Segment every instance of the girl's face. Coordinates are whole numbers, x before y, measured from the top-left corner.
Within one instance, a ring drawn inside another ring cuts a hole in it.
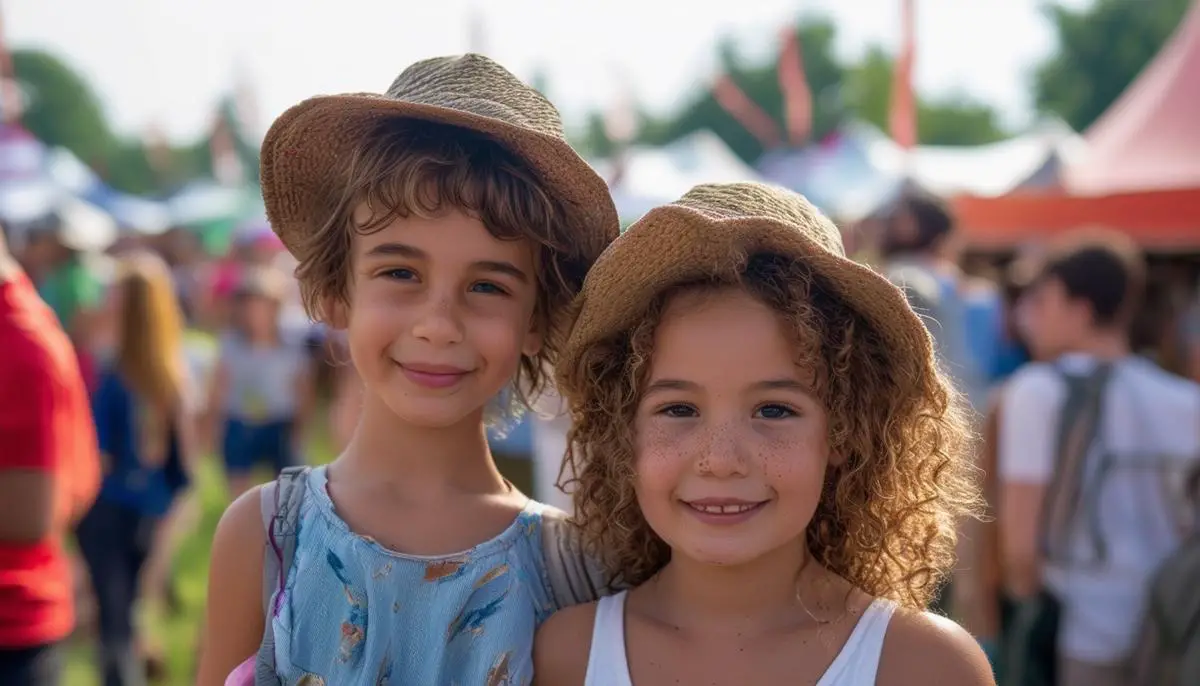
[[[255,295],[249,295],[242,298],[240,305],[240,317],[247,336],[254,340],[269,340],[273,338],[278,328],[278,305],[276,301],[267,297]]]
[[[771,309],[742,290],[684,293],[670,302],[656,330],[649,376],[637,411],[635,485],[639,505],[650,527],[679,555],[712,565],[746,564],[783,547],[802,545],[804,533],[818,505],[830,456],[825,408],[813,393],[811,375],[796,364],[796,354],[783,322]]]
[[[480,412],[515,376],[522,356],[538,354],[542,336],[535,330],[533,317],[537,296],[534,253],[528,241],[499,239],[491,235],[480,219],[452,210],[434,218],[398,218],[374,233],[355,236],[349,304],[344,316],[351,356],[365,384],[395,415],[416,426],[450,427]],[[370,216],[365,204],[359,208],[357,219],[364,224]]]

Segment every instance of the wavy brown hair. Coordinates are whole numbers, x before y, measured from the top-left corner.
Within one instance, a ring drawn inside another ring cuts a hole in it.
[[[182,410],[186,379],[185,356],[183,345],[183,318],[168,267],[158,257],[148,253],[134,253],[122,258],[118,264],[116,318],[115,370],[141,403],[144,420],[139,428],[143,457],[148,463],[157,464],[165,460],[170,430]]]
[[[953,563],[959,517],[978,513],[980,504],[971,463],[969,419],[954,391],[929,357],[893,351],[867,320],[833,292],[825,280],[801,261],[774,254],[738,255],[703,280],[671,285],[649,303],[641,320],[631,328],[586,350],[575,373],[559,378],[560,390],[569,401],[573,420],[562,486],[574,490],[576,520],[590,549],[604,559],[617,584],[640,585],[660,570],[670,560],[670,549],[645,521],[634,493],[636,409],[653,360],[655,331],[665,307],[678,293],[699,289],[740,288],[770,307],[788,324],[799,364],[814,370],[815,388],[829,415],[829,451],[845,458],[840,466],[828,468],[819,505],[807,530],[807,544],[813,558],[863,591],[914,608],[925,608]]]
[[[377,232],[396,219],[416,216],[427,218],[455,209],[479,219],[493,237],[502,240],[528,240],[535,250],[537,297],[533,322],[544,335],[542,350],[536,357],[523,357],[514,390],[525,405],[545,386],[546,372],[556,360],[562,335],[561,316],[582,284],[591,259],[581,253],[560,201],[543,186],[530,166],[495,140],[469,129],[412,119],[393,119],[381,121],[363,140],[350,164],[348,173],[339,189],[328,189],[328,212],[292,251],[299,262],[296,272],[306,310],[314,319],[325,320],[333,303],[348,304],[353,236]],[[355,208],[365,202],[373,215],[362,224],[354,219]]]

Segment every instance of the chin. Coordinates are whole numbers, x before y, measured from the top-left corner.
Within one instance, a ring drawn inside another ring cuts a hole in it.
[[[478,412],[473,403],[464,403],[456,399],[419,399],[406,397],[402,398],[386,398],[385,403],[394,415],[403,422],[419,427],[434,429],[450,428],[457,425]]]
[[[713,566],[730,567],[740,566],[754,562],[766,554],[767,550],[755,545],[750,541],[710,541],[702,542],[698,541],[676,549],[674,555],[681,555],[699,563]]]

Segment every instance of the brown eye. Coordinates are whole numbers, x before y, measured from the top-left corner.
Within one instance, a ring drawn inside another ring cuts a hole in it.
[[[768,404],[762,406],[756,410],[755,417],[770,420],[783,419],[796,416],[797,412],[786,406],[778,404]]]
[[[698,414],[694,407],[684,404],[672,404],[666,406],[659,410],[659,414],[674,418],[680,418],[693,417]]]

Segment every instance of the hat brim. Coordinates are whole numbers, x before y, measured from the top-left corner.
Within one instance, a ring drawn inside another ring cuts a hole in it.
[[[313,97],[292,107],[276,120],[264,138],[260,163],[260,177],[265,207],[272,227],[290,251],[304,234],[315,229],[314,222],[324,221],[335,202],[361,140],[383,121],[395,119],[413,119],[463,127],[490,136],[529,164],[547,191],[562,203],[570,228],[579,241],[575,246],[590,263],[616,236],[619,229],[618,217],[606,183],[563,139],[497,119],[457,109],[397,100],[376,94],[365,93]]]
[[[576,369],[586,349],[631,328],[639,321],[655,297],[668,288],[726,271],[733,255],[766,252],[789,256],[807,264],[853,309],[861,314],[897,355],[907,357],[899,367],[908,370],[935,364],[931,337],[925,325],[909,305],[901,289],[870,268],[837,254],[783,222],[765,217],[718,218],[687,207],[668,205],[652,210],[611,245],[595,263],[574,306],[575,321],[557,370],[566,388],[583,370]]]

